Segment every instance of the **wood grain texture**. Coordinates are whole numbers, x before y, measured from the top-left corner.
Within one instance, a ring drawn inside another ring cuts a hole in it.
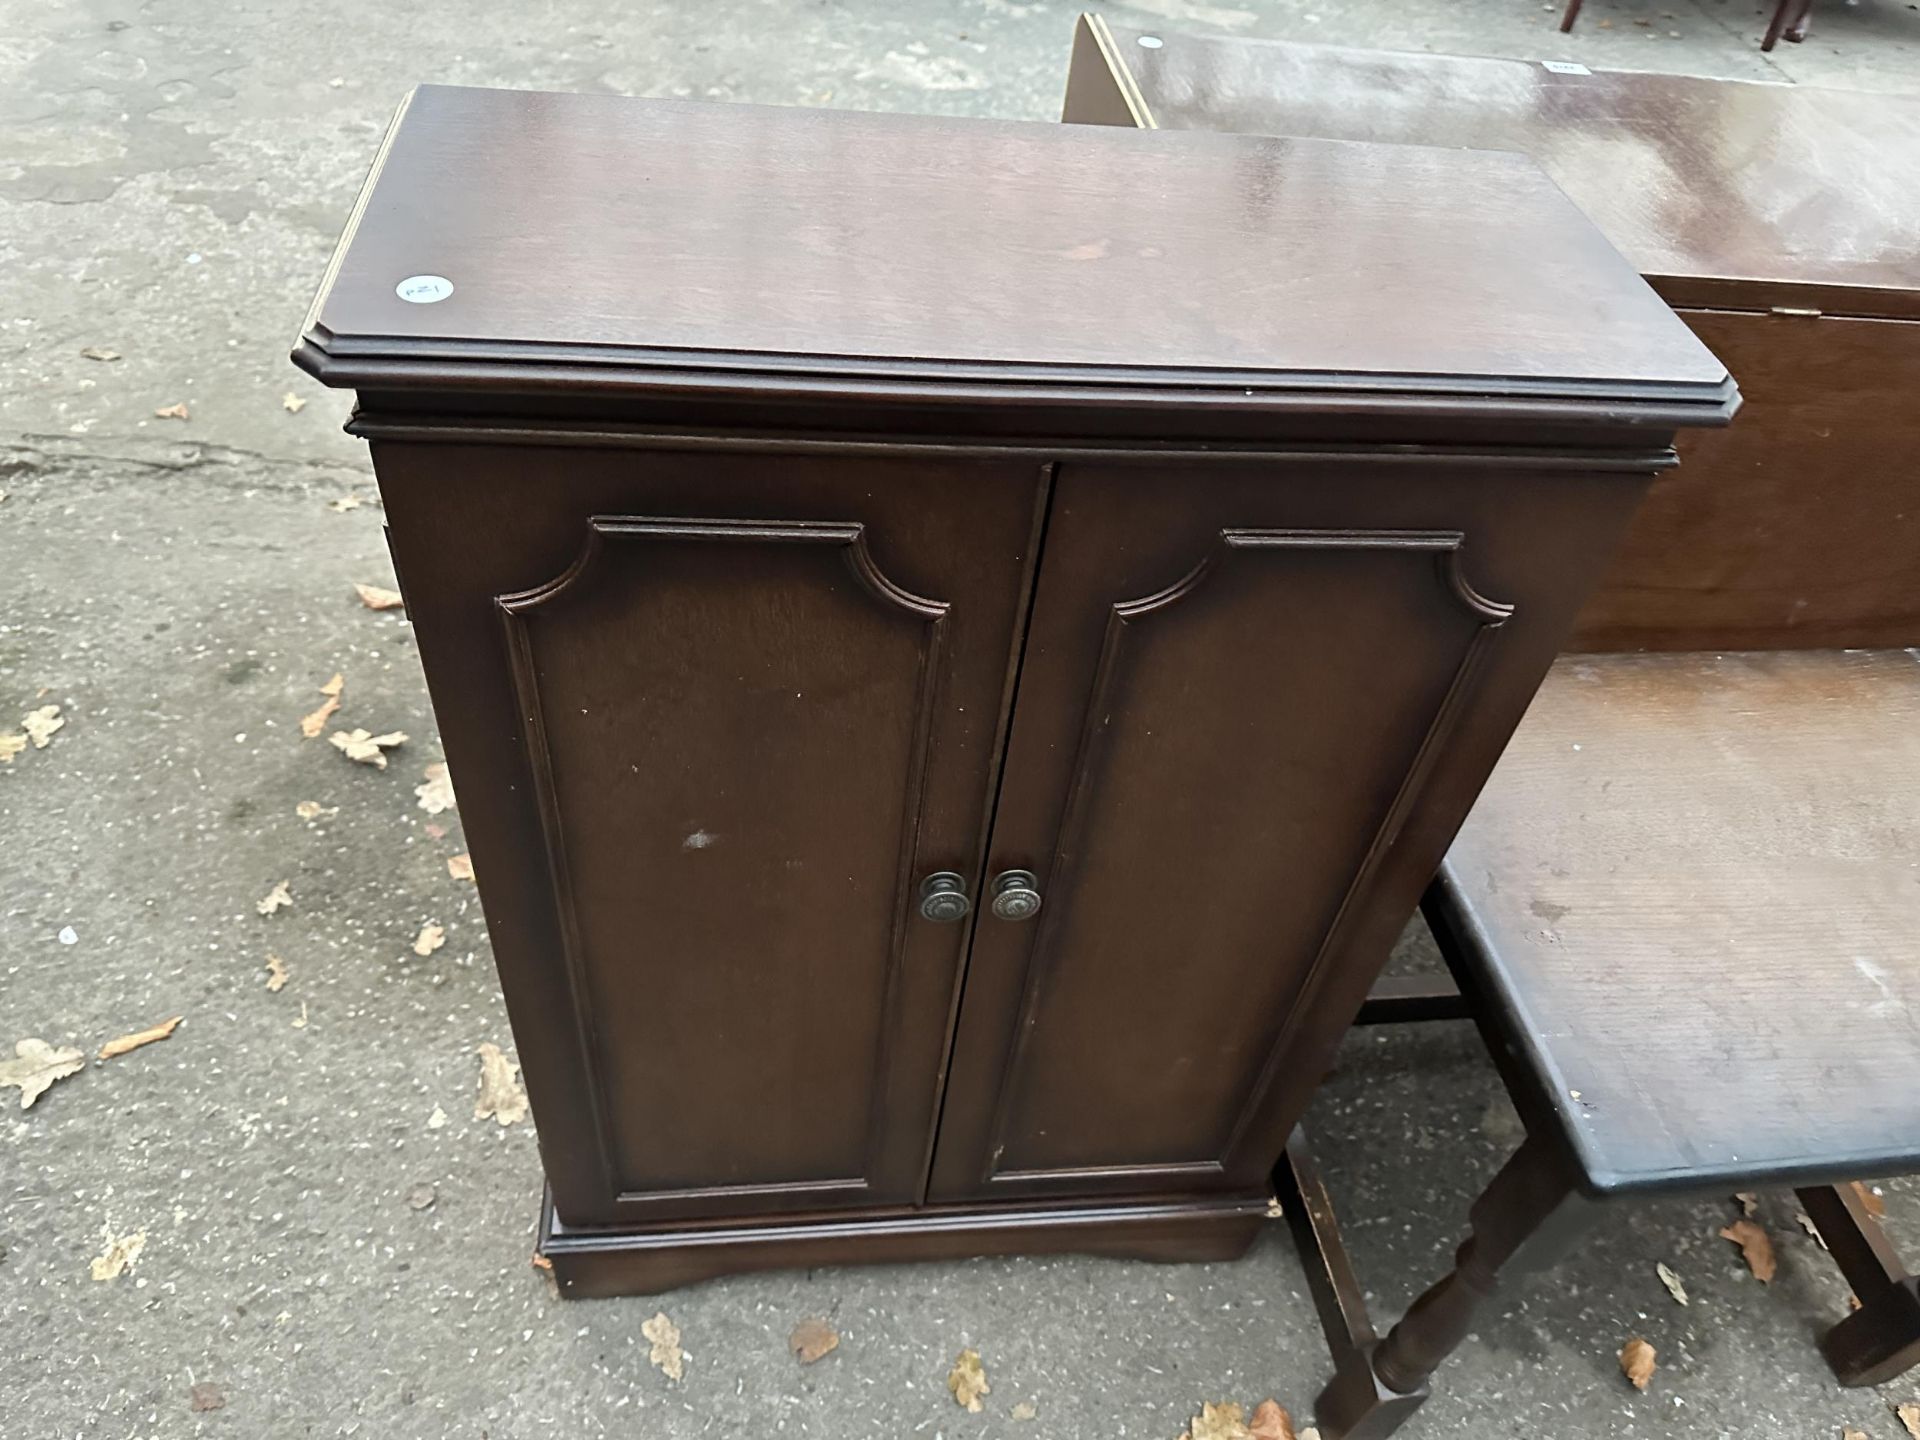
[[[1125,78],[1100,80],[1093,38],[1076,44],[1095,53],[1079,63],[1086,97],[1083,115],[1070,91],[1067,118],[1114,124],[1129,112],[1111,98],[1122,91],[1159,127],[1522,151],[1537,161],[1672,305],[1712,307],[1799,303],[1841,313],[1920,316],[1920,97],[1858,93],[1805,86],[1599,70],[1579,75],[1557,74],[1532,61],[1385,52],[1279,41],[1218,38],[1155,30],[1158,48],[1141,47],[1138,29],[1115,25],[1106,29],[1106,55],[1127,72]]]
[[[402,110],[310,317],[299,358],[334,382],[357,383],[355,364],[425,360],[486,375],[501,360],[556,361],[580,370],[582,384],[629,382],[675,366],[783,374],[792,385],[972,378],[995,383],[1342,385],[1359,376],[1414,394],[1657,395],[1716,411],[1726,405],[1725,373],[1539,170],[1518,156],[1206,135],[1138,136],[1088,128],[421,86]],[[454,293],[438,304],[409,304],[394,293],[398,281],[423,272],[451,279]]]
[[[1762,1184],[1904,1172],[1920,1163],[1920,804],[1920,657],[1906,651],[1563,658],[1554,669],[1451,850],[1437,886],[1441,926],[1463,936],[1461,955],[1527,1072],[1541,1078],[1533,1107],[1568,1138],[1596,1190],[1625,1191],[1723,1183]]]

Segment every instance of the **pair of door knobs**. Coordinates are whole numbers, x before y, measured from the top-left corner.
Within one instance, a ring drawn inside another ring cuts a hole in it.
[[[1037,877],[1033,872],[1015,869],[1002,872],[989,883],[989,908],[998,919],[1013,921],[1027,920],[1041,908],[1042,898],[1037,888]],[[921,885],[919,907],[921,915],[930,921],[947,922],[960,920],[972,910],[964,878],[958,872],[942,871],[928,876]]]

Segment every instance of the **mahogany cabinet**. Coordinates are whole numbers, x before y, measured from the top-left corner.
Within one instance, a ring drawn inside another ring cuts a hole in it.
[[[568,1293],[640,1292],[747,1267],[1066,1248],[1175,1259],[1237,1254],[1266,1217],[1269,1171],[1336,1044],[1681,425],[1724,424],[1736,401],[1726,373],[1535,168],[1512,156],[422,87],[396,119],[294,353],[321,380],[354,387],[456,789],[551,1186],[540,1245]]]

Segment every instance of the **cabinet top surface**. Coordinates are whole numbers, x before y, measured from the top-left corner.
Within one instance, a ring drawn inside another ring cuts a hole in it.
[[[1548,69],[1536,61],[1385,52],[1280,41],[1226,39],[1153,32],[1154,46],[1140,45],[1142,31],[1112,27],[1111,54],[1130,74],[1153,125],[1520,151],[1534,158],[1673,304],[1728,304],[1727,285],[1742,284],[1766,305],[1763,287],[1830,287],[1853,292],[1832,304],[1851,313],[1920,315],[1920,97],[1647,73]]]
[[[513,366],[561,365],[587,386],[642,385],[667,370],[808,377],[819,386],[968,381],[998,390],[1092,383],[1149,391],[1199,385],[1570,397],[1600,404],[1623,395],[1726,410],[1726,372],[1532,161],[1514,155],[1229,135],[1139,133],[1101,128],[421,86],[397,115],[310,314],[295,358],[332,384],[422,386],[491,369],[491,384],[511,388]],[[395,288],[421,275],[452,284],[444,299],[412,303]]]

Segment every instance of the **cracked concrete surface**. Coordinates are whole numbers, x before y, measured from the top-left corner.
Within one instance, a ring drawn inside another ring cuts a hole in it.
[[[1279,1228],[1236,1265],[1163,1267],[1068,1259],[790,1273],[719,1282],[655,1300],[560,1303],[528,1261],[539,1173],[531,1128],[472,1119],[476,1044],[509,1039],[472,890],[446,875],[460,830],[435,836],[411,792],[439,751],[405,619],[360,608],[352,582],[390,583],[364,448],[338,432],[348,402],[293,372],[284,355],[393,103],[418,80],[1048,119],[1059,101],[1072,7],[1010,0],[590,5],[554,0],[503,8],[207,0],[203,5],[0,2],[0,715],[57,702],[68,728],[0,770],[0,1043],[29,1035],[85,1048],[179,1012],[175,1037],[62,1080],[29,1111],[0,1107],[0,1435],[693,1435],[746,1428],[803,1435],[1175,1436],[1203,1399],[1308,1405],[1325,1366],[1302,1282]],[[1845,1308],[1845,1286],[1793,1223],[1791,1196],[1767,1195],[1761,1212],[1783,1253],[1780,1278],[1761,1288],[1716,1233],[1730,1207],[1679,1200],[1625,1214],[1581,1255],[1484,1320],[1409,1435],[1776,1436],[1902,1434],[1887,1403],[1920,1399],[1920,1384],[1841,1392],[1821,1367],[1811,1336]],[[1895,89],[1915,83],[1920,17],[1904,0],[1822,5],[1809,43],[1760,57],[1756,0],[1593,0],[1570,38],[1537,0],[1137,1],[1112,13],[1152,25]],[[1445,1263],[1470,1198],[1517,1139],[1516,1123],[1466,1026],[1353,1038],[1314,1119],[1361,1270],[1387,1316]],[[335,670],[347,675],[342,723],[410,733],[385,773],[351,764],[296,725]],[[956,1410],[941,1380],[962,1345],[979,1347],[994,1387],[983,1416]],[[692,1358],[682,1383],[654,1371],[638,1327],[658,1307],[675,1317]],[[843,1346],[809,1370],[785,1354],[787,1328],[808,1313],[831,1317]],[[1620,1383],[1613,1353],[1635,1331],[1660,1348],[1662,1369],[1646,1396]],[[91,1281],[103,1233],[148,1236],[130,1275]],[[1920,1192],[1889,1186],[1896,1233],[1920,1249]],[[1694,1300],[1682,1311],[1657,1283],[1656,1260],[1679,1270]],[[449,943],[426,959],[408,948],[425,922],[446,926]],[[283,879],[293,907],[263,918],[254,903]],[[284,990],[265,989],[268,950],[289,966]],[[225,1405],[195,1412],[193,1386],[214,1385]],[[1416,928],[1402,963],[1433,963]]]

